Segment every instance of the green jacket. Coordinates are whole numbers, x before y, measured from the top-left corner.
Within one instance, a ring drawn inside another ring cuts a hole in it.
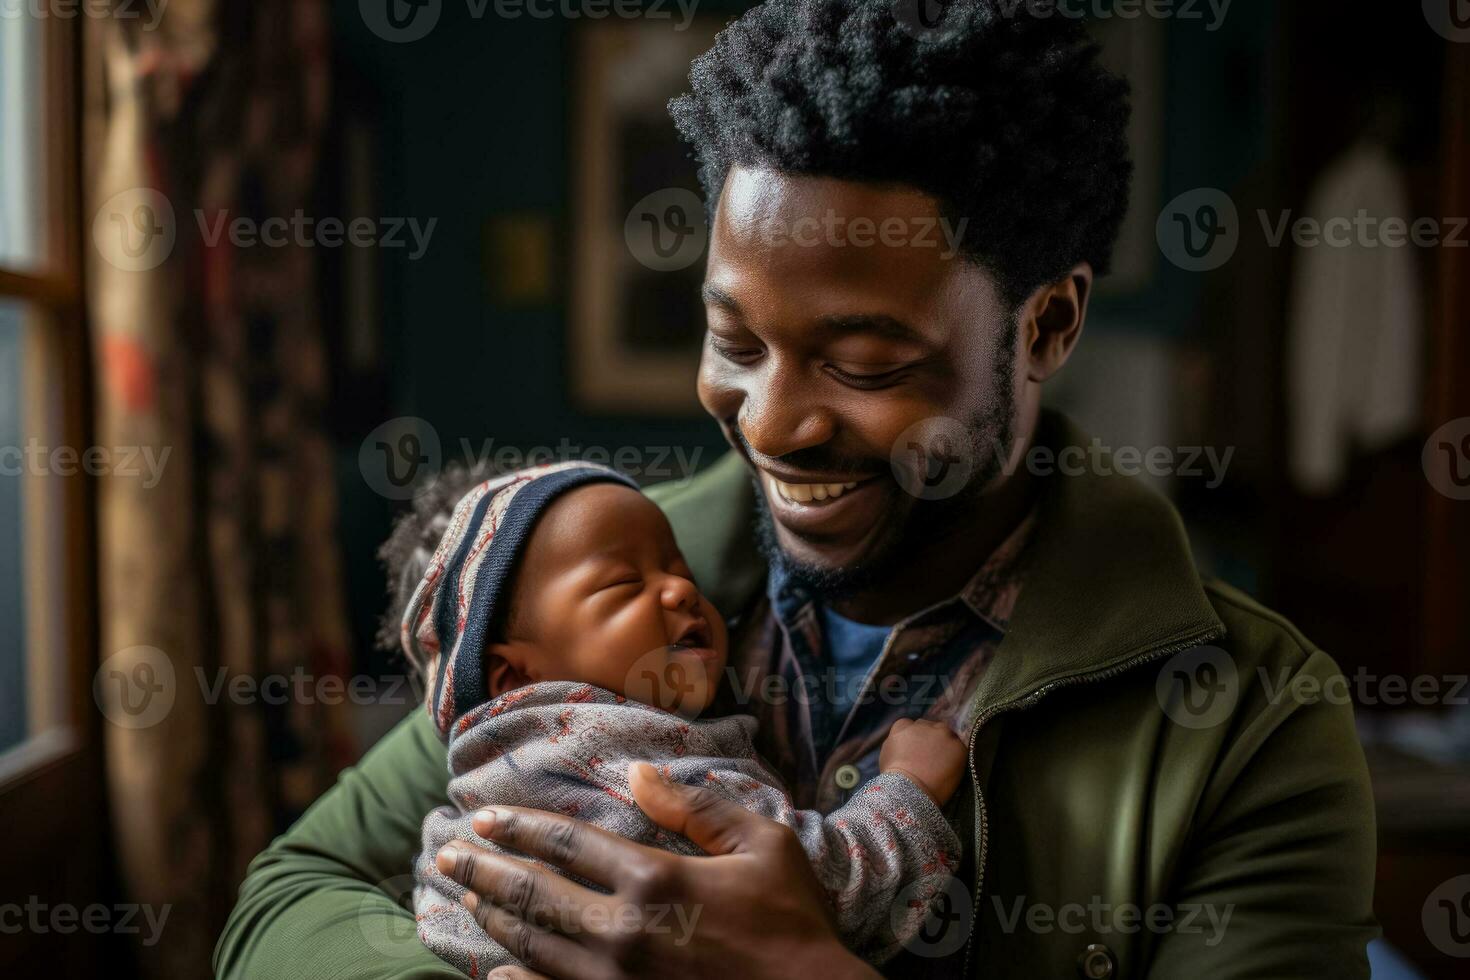
[[[971,785],[961,821],[979,870],[956,897],[970,904],[974,923],[965,957],[972,975],[989,977],[1340,978],[1368,976],[1365,945],[1378,933],[1371,913],[1376,834],[1369,782],[1350,707],[1312,697],[1338,668],[1288,623],[1229,586],[1199,580],[1179,518],[1168,503],[1132,479],[1094,474],[1046,479],[1022,592],[1007,634],[977,693],[982,709],[970,742]],[[446,801],[446,755],[422,711],[415,711],[253,862],[214,955],[220,977],[403,978],[459,976],[420,946],[405,902],[423,814]],[[766,572],[750,541],[752,489],[742,461],[729,454],[699,477],[650,492],[666,511],[697,577],[721,610],[740,610],[759,594]],[[1088,441],[1061,419],[1049,417],[1042,439],[1054,447]],[[1175,656],[1206,644],[1209,670]],[[1212,702],[1178,681],[1181,671],[1216,692]]]

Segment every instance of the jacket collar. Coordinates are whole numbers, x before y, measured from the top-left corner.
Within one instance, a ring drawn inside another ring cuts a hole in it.
[[[1052,475],[1044,479],[1026,561],[1025,580],[1005,638],[976,695],[986,704],[1001,704],[1064,678],[1115,670],[1146,654],[1210,642],[1225,632],[1204,591],[1179,517],[1170,503],[1134,478],[1088,472],[1074,476]],[[705,472],[685,483],[658,486],[649,493],[665,510],[700,585],[726,617],[744,610],[762,594],[767,568],[754,543],[755,493],[747,467],[737,453],[727,453]],[[1060,413],[1044,412],[1036,443],[1057,453],[1066,446],[1088,447],[1090,439]]]

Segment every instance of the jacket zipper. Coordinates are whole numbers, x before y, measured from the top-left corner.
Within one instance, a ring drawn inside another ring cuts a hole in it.
[[[978,925],[985,866],[988,850],[988,831],[984,798],[975,764],[975,745],[981,727],[997,715],[1015,710],[1025,710],[1056,689],[1108,679],[1143,664],[1217,639],[1224,634],[1223,628],[1211,628],[1193,638],[1150,649],[1104,670],[1067,676],[1047,683],[1026,695],[988,708],[977,717],[972,727],[968,742],[968,761],[976,807],[976,816],[980,842],[975,864],[970,932],[967,938],[962,970],[962,975],[968,976],[975,936]]]

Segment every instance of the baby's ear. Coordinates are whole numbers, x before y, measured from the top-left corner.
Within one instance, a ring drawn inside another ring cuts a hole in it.
[[[485,672],[488,697],[494,698],[534,681],[538,677],[537,665],[540,661],[539,650],[535,644],[524,640],[509,640],[511,641],[487,644],[485,651]]]

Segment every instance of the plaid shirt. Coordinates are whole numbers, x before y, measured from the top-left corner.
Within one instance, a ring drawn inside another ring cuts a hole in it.
[[[829,692],[836,676],[824,657],[819,617],[813,595],[772,570],[765,596],[735,626],[725,692],[727,709],[754,714],[760,723],[756,747],[787,782],[796,806],[829,813],[846,803],[855,789],[878,774],[879,749],[893,722],[904,717],[944,721],[962,738],[967,738],[974,718],[973,693],[1003,637],[1022,584],[1023,558],[1035,519],[1034,509],[993,553],[959,593],[901,621],[892,628],[878,660],[869,671],[847,717],[842,717]]]

